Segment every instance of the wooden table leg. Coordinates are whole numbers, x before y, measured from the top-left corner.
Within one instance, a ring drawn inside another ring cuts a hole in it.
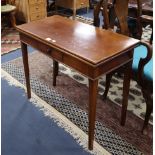
[[[127,108],[128,102],[129,91],[130,83],[131,76],[132,66],[132,62],[130,62],[126,65],[124,74],[123,89],[123,99],[122,104],[121,119],[121,125],[125,125],[126,117]]]
[[[56,86],[56,78],[58,74],[59,66],[58,62],[54,60],[53,61],[53,86]]]
[[[95,125],[96,109],[97,97],[98,81],[99,80],[93,80],[89,79],[89,130],[88,137],[89,135],[88,140],[88,146],[89,150],[92,150],[93,148],[94,135]]]
[[[27,94],[28,98],[31,98],[31,90],[30,83],[29,70],[28,57],[27,44],[26,44],[22,42],[21,43],[22,54],[23,60],[24,70],[25,74],[26,84],[27,90]]]

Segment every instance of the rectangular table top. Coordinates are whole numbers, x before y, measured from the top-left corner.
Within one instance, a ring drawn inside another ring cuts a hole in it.
[[[115,33],[111,31],[100,29],[93,26],[76,21],[71,20],[61,16],[56,15],[54,16],[48,17],[44,19],[33,22],[27,23],[16,27],[19,32],[27,35],[37,40],[39,40],[50,46],[60,50],[92,64],[96,65],[114,57],[132,48],[140,42],[141,41],[126,36]]]

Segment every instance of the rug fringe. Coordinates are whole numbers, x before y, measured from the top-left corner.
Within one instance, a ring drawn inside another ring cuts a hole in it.
[[[32,92],[31,92],[32,94],[32,98],[31,96],[30,102],[40,109],[42,112],[43,110],[44,115],[50,118],[56,122],[58,126],[62,128],[72,136],[76,141],[79,145],[83,147],[83,149],[92,154],[97,155],[109,155],[111,154],[107,151],[100,145],[95,141],[94,142],[94,148],[92,151],[88,150],[88,135],[85,133],[68,119],[54,108],[48,104],[34,93]],[[19,87],[25,90],[26,92],[26,87],[18,81],[12,77],[12,76],[2,69],[1,70],[1,77],[6,80],[8,81],[9,85]]]

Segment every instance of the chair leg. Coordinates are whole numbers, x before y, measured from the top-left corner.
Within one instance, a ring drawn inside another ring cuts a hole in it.
[[[56,86],[56,78],[58,75],[59,65],[57,61],[55,60],[53,60],[53,86]]]
[[[148,94],[148,91],[146,91],[146,92],[142,90],[144,98],[145,98],[146,104],[146,111],[145,118],[142,130],[142,132],[145,136],[147,133],[147,129],[149,121],[150,116],[153,110],[153,99],[152,95]]]
[[[12,28],[13,27],[17,26],[16,25],[15,12],[11,12],[9,16],[10,16],[10,20]]]
[[[104,101],[107,97],[108,92],[110,87],[110,83],[112,78],[113,73],[110,73],[106,75],[106,83],[105,90],[103,96]]]

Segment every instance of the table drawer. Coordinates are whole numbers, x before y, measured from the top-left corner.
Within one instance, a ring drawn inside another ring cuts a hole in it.
[[[29,0],[29,4],[31,5],[32,4],[36,4],[37,3],[38,4],[46,1],[44,0]]]
[[[61,62],[63,62],[63,53],[62,53],[59,51],[53,50],[50,55],[52,58]]]
[[[64,53],[56,49],[55,49],[49,45],[48,45],[44,43],[40,40],[37,40],[35,39],[31,36],[27,36],[24,34],[20,34],[20,39],[25,43],[32,46],[32,47],[36,49],[42,53],[58,61],[63,62],[63,59]]]
[[[31,21],[33,21],[41,19],[45,17],[46,16],[44,12],[38,12],[36,13],[32,13],[30,16]]]
[[[39,3],[41,4],[31,5],[30,8],[30,15],[32,13],[41,12],[45,12],[45,10],[44,3]]]
[[[62,62],[63,60],[63,53],[55,49],[53,49],[49,47],[50,48],[46,47],[46,51],[45,49],[42,50],[42,54],[43,53],[52,58],[58,61]]]

